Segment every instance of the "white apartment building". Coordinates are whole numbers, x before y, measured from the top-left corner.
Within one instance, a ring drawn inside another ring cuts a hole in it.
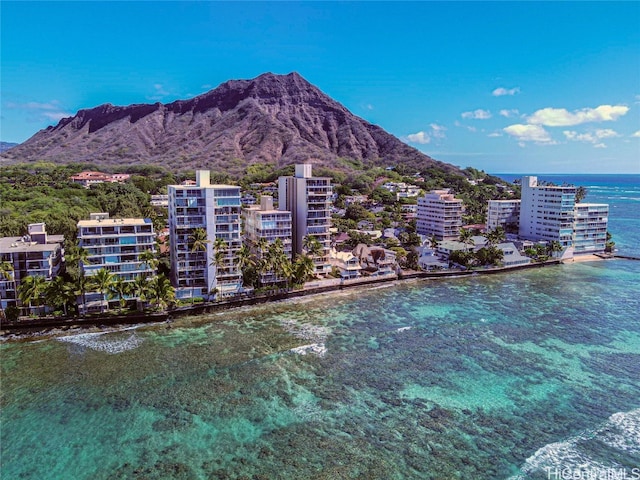
[[[237,266],[236,255],[241,246],[241,201],[240,186],[210,184],[210,171],[201,170],[196,172],[196,181],[194,185],[168,185],[169,205],[169,226],[172,279],[178,298],[184,298],[193,296],[207,298],[214,289],[222,296],[233,295],[242,289],[241,274]],[[193,234],[197,228],[205,229],[207,242],[204,251],[192,250]],[[223,265],[216,265],[214,261],[217,244],[216,240],[224,241],[226,245]]]
[[[62,268],[64,261],[62,245],[64,241],[63,235],[47,235],[45,223],[28,224],[28,234],[20,237],[6,237],[0,238],[0,262],[8,262],[14,270],[7,272],[7,278],[0,274],[0,303],[3,310],[10,306],[18,306],[18,288],[23,279],[29,276],[42,276],[48,281],[58,275]]]
[[[90,220],[80,220],[77,225],[77,231],[78,245],[88,251],[88,262],[82,265],[86,277],[93,275],[99,270],[103,268],[125,281],[133,281],[139,276],[147,276],[155,274],[155,270],[149,265],[140,259],[140,255],[146,251],[155,252],[155,235],[152,222],[147,218],[109,218],[109,213],[90,213]],[[103,300],[101,292],[91,292],[85,295],[88,310],[99,308]]]
[[[488,231],[494,230],[498,227],[501,227],[506,230],[511,226],[518,228],[519,222],[521,200],[517,199],[510,200],[488,200],[488,209],[486,227]]]
[[[534,176],[523,176],[521,183],[521,202],[519,226],[519,236],[524,239],[533,240],[558,241],[565,250],[562,256],[571,256],[572,252],[576,186],[558,186],[538,185],[538,179]]]
[[[331,273],[331,266],[329,262],[331,215],[330,211],[332,190],[330,178],[326,177],[313,177],[311,164],[297,164],[295,168],[295,176],[279,177],[279,209],[292,212],[292,250],[294,254],[302,254],[304,237],[308,235],[315,237],[323,247],[323,254],[313,258],[316,268],[316,274],[325,275]]]
[[[422,197],[418,198],[417,219],[417,233],[428,236],[435,235],[438,240],[455,239],[459,238],[459,232],[462,225],[463,201],[454,197],[447,188],[446,190],[433,190]]]
[[[260,205],[251,206],[244,209],[243,213],[244,219],[244,234],[246,242],[252,250],[259,258],[267,252],[259,251],[259,244],[263,241],[267,244],[273,244],[278,238],[282,241],[284,253],[290,258],[292,257],[292,219],[291,212],[284,210],[280,210],[274,209],[273,202],[273,197],[262,195]],[[266,284],[275,283],[282,280],[276,277],[273,271],[263,273],[261,280],[261,284]]]
[[[609,206],[605,204],[580,203],[575,205],[575,216],[573,246],[575,255],[590,253],[601,253],[605,251],[608,219]]]

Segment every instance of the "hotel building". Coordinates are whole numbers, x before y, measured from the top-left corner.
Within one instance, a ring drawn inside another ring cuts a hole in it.
[[[63,235],[47,235],[45,223],[28,224],[28,234],[21,237],[8,237],[0,238],[0,262],[8,262],[14,270],[7,272],[7,277],[0,275],[0,303],[3,310],[10,306],[18,306],[18,288],[23,279],[29,276],[43,276],[48,282],[61,272],[64,262],[62,245],[64,241]]]
[[[210,184],[210,171],[200,169],[196,174],[196,181],[194,185],[172,185],[168,186],[169,204],[169,220],[170,252],[172,279],[178,299],[192,296],[208,298],[214,290],[222,296],[235,294],[242,289],[242,278],[236,262],[236,254],[241,246],[241,201],[240,186]],[[206,233],[206,244],[204,250],[192,250],[193,234],[196,229],[203,229]],[[218,265],[214,262],[216,250],[222,240],[226,244],[223,263]]]
[[[291,212],[283,210],[274,209],[272,196],[262,196],[260,205],[252,206],[245,208],[243,212],[244,220],[244,236],[248,245],[258,258],[261,258],[266,252],[259,250],[259,246],[262,242],[267,245],[274,243],[278,238],[282,242],[284,253],[288,258],[292,258],[292,219]],[[265,272],[260,279],[262,284],[266,284],[275,283],[282,280],[276,277],[272,271],[270,272]]]
[[[417,233],[428,236],[434,235],[438,240],[457,239],[462,225],[463,201],[454,197],[454,195],[448,190],[433,190],[422,197],[418,198],[417,219]]]
[[[323,247],[323,254],[313,257],[316,274],[325,275],[331,272],[331,265],[329,261],[331,216],[331,203],[332,187],[329,177],[313,177],[311,164],[297,164],[294,176],[279,177],[279,211],[290,211],[292,215],[292,250],[294,254],[300,254],[303,250],[304,237],[308,235],[315,237]]]
[[[78,245],[88,252],[88,263],[81,265],[87,277],[93,275],[99,270],[103,268],[125,281],[132,282],[139,276],[148,276],[157,273],[148,264],[141,260],[140,256],[143,252],[150,251],[155,252],[155,235],[152,222],[147,218],[109,218],[109,213],[90,213],[90,220],[80,220],[77,225],[77,231]],[[99,308],[102,301],[102,294],[98,292],[86,294],[87,310]]]
[[[501,227],[505,230],[507,230],[511,227],[518,228],[519,224],[520,208],[521,200],[517,199],[513,200],[489,200],[486,227],[487,231],[495,230],[497,227]]]

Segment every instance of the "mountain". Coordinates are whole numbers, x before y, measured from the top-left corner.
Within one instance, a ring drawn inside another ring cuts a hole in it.
[[[295,163],[306,161],[319,165],[343,170],[353,168],[353,160],[365,167],[378,166],[382,167],[403,165],[420,172],[432,167],[452,173],[459,173],[459,168],[435,160],[402,142],[382,129],[356,116],[296,73],[281,75],[266,73],[251,80],[231,80],[208,92],[187,100],[180,100],[167,104],[136,104],[122,107],[108,104],[78,111],[75,116],[63,119],[56,125],[40,131],[23,143],[0,155],[0,164],[43,160],[58,163],[89,162],[99,166],[128,166],[133,163],[162,165],[172,169],[205,168],[224,171],[233,175],[241,175],[248,165],[257,163],[270,164],[276,169]]]
[[[0,141],[0,153],[4,152],[18,145],[18,143],[15,143]]]

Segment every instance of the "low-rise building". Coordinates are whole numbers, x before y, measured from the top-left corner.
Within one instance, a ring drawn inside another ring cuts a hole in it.
[[[362,268],[359,259],[350,252],[337,251],[332,249],[329,256],[329,260],[332,266],[337,268],[340,273],[340,277],[344,279],[352,279],[360,277]]]
[[[94,184],[103,183],[124,183],[130,178],[130,174],[115,173],[117,174],[110,174],[97,171],[84,171],[70,177],[73,182],[80,184],[87,188]]]

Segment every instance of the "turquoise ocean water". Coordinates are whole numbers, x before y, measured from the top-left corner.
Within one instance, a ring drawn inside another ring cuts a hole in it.
[[[186,319],[174,323],[109,332],[75,334],[33,342],[1,344],[1,478],[64,479],[349,479],[545,479],[559,472],[625,472],[630,479],[640,462],[640,261],[616,260],[548,267],[494,276],[404,283]],[[622,253],[639,254],[640,185],[637,181],[621,185],[592,176],[588,201],[605,201],[613,205],[610,227]]]

